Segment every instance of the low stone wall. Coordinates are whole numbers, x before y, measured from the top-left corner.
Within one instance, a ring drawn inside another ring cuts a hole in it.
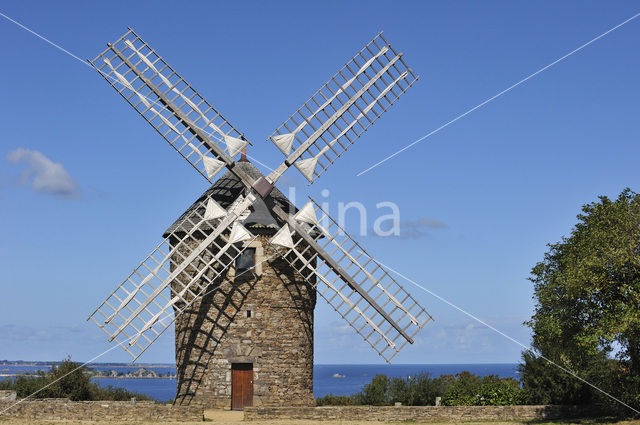
[[[194,406],[177,406],[167,405],[151,402],[138,402],[134,404],[128,401],[95,401],[75,402],[64,399],[40,399],[38,400],[29,400],[16,404],[16,402],[0,402],[0,413],[9,407],[0,417],[7,417],[48,420],[82,420],[119,421],[140,421],[144,420],[156,422],[171,421],[204,421],[204,411],[202,407]]]
[[[244,420],[284,419],[321,420],[366,421],[413,421],[436,422],[491,421],[506,421],[513,420],[520,421],[571,418],[598,416],[603,412],[594,406],[562,406],[548,405],[546,406],[399,406],[348,406],[342,407],[334,406],[312,407],[250,407],[244,409]]]
[[[16,400],[16,392],[11,390],[0,390],[0,402],[5,401],[12,401]]]

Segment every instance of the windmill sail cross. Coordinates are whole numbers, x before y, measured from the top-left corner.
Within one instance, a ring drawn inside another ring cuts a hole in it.
[[[285,157],[285,161],[267,176],[250,174],[233,160],[250,142],[133,31],[129,30],[90,63],[129,104],[185,159],[209,182],[223,169],[241,185],[243,192],[225,209],[210,196],[203,197],[175,223],[176,227],[105,300],[89,317],[136,360],[192,303],[218,288],[215,283],[224,280],[226,271],[259,237],[242,224],[251,206],[266,205],[280,227],[268,241],[299,276],[315,289],[384,359],[390,361],[432,317],[422,307],[313,200],[292,216],[271,199],[277,180],[293,165],[312,183],[418,79],[402,58],[380,34],[373,39],[269,137]]]

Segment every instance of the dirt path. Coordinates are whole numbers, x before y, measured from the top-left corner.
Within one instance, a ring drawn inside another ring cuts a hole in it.
[[[157,425],[157,422],[147,422],[143,421],[137,422],[111,421],[52,421],[8,418],[0,416],[0,425],[108,425],[123,425],[127,424],[142,425]],[[206,422],[163,422],[162,425],[204,425],[208,423],[213,423],[221,425],[239,425],[243,420],[243,413],[238,411],[206,410],[205,415]],[[300,420],[264,420],[246,422],[245,425],[380,425],[386,422],[358,421],[322,421]],[[547,422],[550,424],[561,425],[607,425],[603,422],[590,420],[570,422],[572,421]],[[464,425],[531,425],[531,422],[465,422]],[[640,421],[622,421],[620,422],[615,422],[615,425],[640,425]],[[428,423],[428,425],[455,425],[452,423]],[[543,425],[545,423],[535,422],[535,425]],[[398,421],[394,424],[400,424]]]

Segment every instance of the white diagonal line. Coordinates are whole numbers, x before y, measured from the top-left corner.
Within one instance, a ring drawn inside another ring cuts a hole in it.
[[[34,35],[52,46],[56,48],[75,59],[87,66],[94,68],[93,66],[76,55],[50,40],[31,29],[1,12],[0,11],[0,16],[1,16],[28,32]],[[119,82],[124,85],[121,81],[117,81],[114,77],[108,76],[101,71],[97,71],[109,78],[115,82]]]
[[[554,362],[543,355],[537,352],[532,348],[522,343],[491,325],[471,313],[468,312],[450,301],[421,285],[410,278],[395,270],[382,262],[377,262],[390,271],[443,302],[490,329],[520,346],[534,355],[541,358],[577,379],[593,388],[606,396],[630,409],[636,413],[640,414],[640,411],[630,406],[619,399],[582,378],[575,373]]]
[[[640,13],[638,13],[601,34],[547,65],[507,88],[495,95],[489,98],[446,123],[418,139],[357,174],[358,177],[372,170],[385,162],[440,131],[462,118],[478,109],[499,97],[532,78],[546,70],[605,36],[619,28],[638,17]]]
[[[92,66],[80,58],[57,44],[37,33],[19,22],[0,12],[0,16],[1,16],[25,30],[29,32],[49,44],[86,65],[90,67]]]
[[[254,157],[251,157],[253,156],[247,154],[247,157],[258,164],[267,169],[271,172],[273,172],[276,170],[271,167],[265,164]]]

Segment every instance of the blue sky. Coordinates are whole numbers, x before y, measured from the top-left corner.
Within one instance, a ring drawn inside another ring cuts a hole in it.
[[[393,238],[357,237],[374,257],[520,341],[529,343],[529,332],[521,325],[532,313],[532,286],[526,279],[532,266],[542,258],[548,244],[569,233],[581,205],[604,195],[615,196],[627,186],[639,191],[639,157],[640,20],[633,21],[363,176],[355,174],[640,11],[634,2],[508,2],[324,2],[315,4],[262,2],[197,3],[178,8],[172,3],[3,2],[0,10],[80,57],[92,58],[131,26],[255,144],[249,153],[272,167],[280,163],[282,154],[265,139],[380,29],[421,78],[321,179],[309,188],[295,170],[288,171],[280,186],[295,185],[300,198],[306,193],[331,204],[358,200],[367,206],[372,222],[379,202],[396,202],[406,223],[427,219],[444,225],[422,226],[418,236]],[[206,188],[206,184],[92,69],[0,17],[0,64],[3,93],[0,109],[0,211],[3,241],[0,245],[0,359],[89,359],[110,347],[101,331],[84,319],[159,241],[163,230]],[[406,281],[398,279],[436,317],[396,359],[398,363],[518,362],[521,348]],[[321,300],[316,311],[316,363],[377,363],[383,361],[353,334],[344,330],[341,320]],[[142,360],[152,362],[173,362],[172,334],[163,336]],[[116,349],[99,361],[128,361],[126,354]],[[49,174],[24,176],[25,166],[48,170]]]

